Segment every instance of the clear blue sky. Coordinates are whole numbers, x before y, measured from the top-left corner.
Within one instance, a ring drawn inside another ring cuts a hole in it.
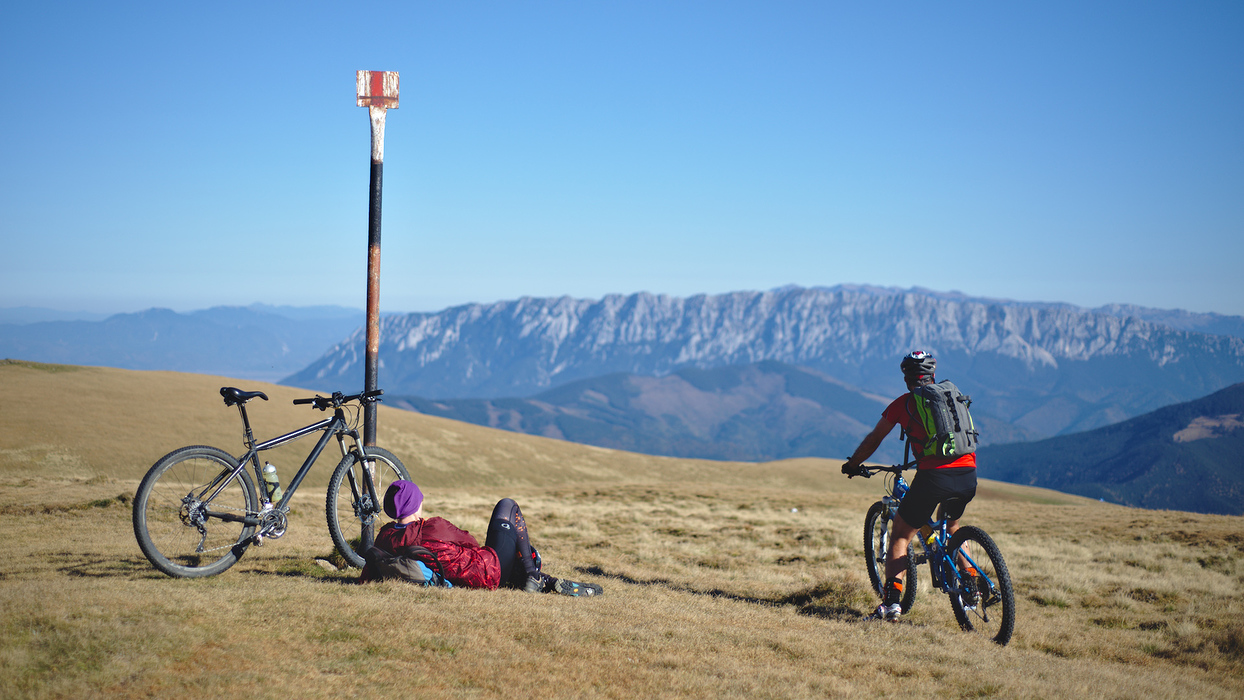
[[[974,295],[1095,305],[1116,302],[1244,315],[1244,4],[1237,2],[941,3],[733,2],[65,3],[7,2],[0,14],[0,305],[115,312],[159,306],[187,310],[223,304],[364,305],[369,137],[366,110],[354,105],[357,69],[395,70],[401,74],[401,107],[387,116],[381,307],[388,311],[435,310],[458,303],[565,294],[581,297],[644,291],[677,295],[846,283],[956,290]]]

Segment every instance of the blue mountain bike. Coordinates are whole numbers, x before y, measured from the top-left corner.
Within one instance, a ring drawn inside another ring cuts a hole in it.
[[[1010,575],[998,547],[987,533],[975,526],[961,526],[951,537],[947,530],[947,521],[942,515],[943,509],[939,507],[937,520],[932,519],[917,532],[909,546],[909,562],[901,604],[904,615],[914,606],[918,588],[917,567],[924,562],[928,564],[933,585],[948,595],[956,620],[963,630],[984,634],[1000,645],[1008,644],[1013,632],[1015,621],[1014,596]],[[901,501],[908,491],[908,485],[902,475],[903,470],[914,467],[913,463],[886,467],[860,467],[859,475],[867,477],[884,471],[892,476],[887,480],[888,494],[871,506],[865,519],[864,552],[867,570],[874,590],[881,596],[885,580],[885,564],[889,549],[893,521]]]

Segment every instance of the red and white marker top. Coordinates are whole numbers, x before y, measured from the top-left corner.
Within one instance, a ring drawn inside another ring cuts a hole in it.
[[[398,109],[399,79],[398,72],[359,70],[356,75],[357,95],[357,106],[368,107],[372,131],[372,163],[382,164],[384,159],[384,126],[387,109]]]
[[[398,108],[399,84],[399,76],[397,72],[359,70],[356,75],[357,93],[357,106],[366,107]]]

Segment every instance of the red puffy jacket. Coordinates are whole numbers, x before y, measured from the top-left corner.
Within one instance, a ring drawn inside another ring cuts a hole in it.
[[[445,577],[456,586],[496,589],[500,582],[500,569],[498,556],[491,548],[480,545],[470,533],[455,526],[443,518],[435,517],[401,526],[391,522],[384,525],[376,535],[375,546],[393,555],[399,548],[410,546],[421,546],[435,553],[444,571]],[[366,582],[374,579],[370,566],[365,566],[360,576],[360,582]]]

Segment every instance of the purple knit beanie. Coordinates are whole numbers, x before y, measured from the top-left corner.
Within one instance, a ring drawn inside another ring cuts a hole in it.
[[[384,499],[384,510],[387,515],[397,521],[417,512],[423,501],[423,494],[417,485],[410,481],[404,480],[396,480],[388,487]]]

